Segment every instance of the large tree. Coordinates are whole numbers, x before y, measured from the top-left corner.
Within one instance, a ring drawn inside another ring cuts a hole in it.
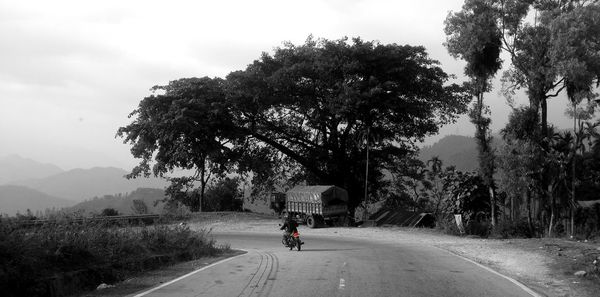
[[[309,183],[332,184],[346,188],[349,193],[351,210],[360,205],[364,191],[366,148],[363,135],[368,131],[369,163],[369,192],[374,199],[384,186],[383,169],[390,167],[416,149],[415,142],[437,132],[440,126],[454,121],[458,114],[465,112],[469,97],[462,87],[448,83],[449,77],[439,66],[437,61],[430,59],[423,47],[369,42],[360,39],[316,40],[309,37],[306,43],[298,46],[288,43],[276,49],[273,55],[265,53],[244,70],[230,73],[216,92],[199,92],[187,100],[192,106],[185,106],[159,96],[146,97],[134,113],[138,118],[131,124],[120,129],[119,133],[132,143],[134,155],[149,157],[164,147],[183,148],[191,159],[214,151],[212,143],[219,151],[241,152],[235,161],[239,171],[260,170],[254,177],[268,178],[262,173],[274,166],[295,164],[294,175]],[[139,125],[140,120],[156,127],[163,127],[182,142],[151,142],[147,135],[153,135],[154,130]],[[162,153],[162,162],[174,166],[179,166],[180,161]],[[174,125],[173,121],[179,114],[187,125]],[[207,101],[214,94],[216,99],[210,105],[194,103]],[[148,170],[146,157],[141,164],[143,169]],[[158,108],[146,101],[160,101]],[[146,113],[158,113],[152,117],[146,117]],[[193,109],[195,113],[182,110]]]
[[[180,201],[194,210],[201,210],[205,191],[212,175],[222,175],[231,170],[236,155],[234,150],[236,137],[231,115],[226,108],[224,84],[224,79],[192,78],[175,80],[164,86],[156,86],[152,88],[153,94],[140,101],[139,107],[129,115],[136,118],[130,125],[119,128],[117,135],[126,139],[124,141],[132,144],[131,152],[134,157],[141,159],[139,165],[135,166],[128,177],[153,174],[157,176],[163,176],[177,169],[192,171],[191,175],[170,178],[171,183],[166,192],[172,199]],[[200,183],[199,195],[191,190],[195,183]]]
[[[477,142],[479,154],[479,170],[485,184],[488,188],[490,193],[491,217],[492,225],[496,226],[495,195],[495,185],[493,176],[495,171],[494,154],[491,144],[492,139],[489,127],[491,121],[489,109],[483,100],[485,92],[490,89],[490,80],[501,67],[502,62],[500,58],[501,44],[501,32],[495,19],[496,11],[490,2],[485,0],[466,0],[461,11],[449,14],[445,22],[445,32],[448,36],[445,45],[449,52],[456,58],[461,58],[466,61],[465,74],[470,77],[471,92],[475,99],[469,113],[471,121],[476,127],[475,138]]]

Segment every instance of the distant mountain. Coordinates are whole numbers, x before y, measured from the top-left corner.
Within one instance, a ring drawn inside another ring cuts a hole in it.
[[[68,211],[75,212],[81,212],[85,215],[92,213],[97,214],[101,213],[104,208],[111,208],[117,210],[121,214],[133,214],[133,200],[142,200],[146,205],[149,213],[161,213],[164,203],[160,202],[155,206],[155,202],[164,199],[164,190],[158,189],[140,188],[130,193],[123,195],[107,195],[103,197],[97,197],[77,204],[69,208]]]
[[[55,197],[27,187],[11,185],[2,185],[0,188],[0,214],[7,214],[13,216],[18,212],[24,215],[28,209],[35,214],[36,211],[43,211],[47,208],[51,209],[54,208],[58,209],[73,205],[73,201]]]
[[[162,189],[167,185],[167,181],[163,179],[153,178],[138,178],[129,180],[124,177],[128,172],[122,169],[111,167],[96,167],[89,169],[74,169],[44,178],[38,179],[32,179],[13,182],[10,184],[26,186],[52,196],[60,197],[78,202],[97,197],[121,193],[128,193],[140,188],[155,188]]]
[[[57,166],[50,164],[46,164],[42,163],[15,155],[8,155],[10,156],[0,157],[0,185],[19,180],[43,178],[63,172],[63,170]]]
[[[441,139],[433,145],[424,147],[420,150],[419,159],[425,162],[435,156],[438,156],[443,162],[443,166],[455,165],[457,170],[464,171],[472,171],[477,170],[478,166],[477,147],[474,137],[455,135],[450,135]]]

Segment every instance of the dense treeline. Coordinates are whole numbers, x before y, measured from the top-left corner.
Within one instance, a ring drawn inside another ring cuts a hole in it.
[[[573,235],[576,230],[587,233],[599,231],[597,219],[577,215],[580,200],[598,199],[593,193],[598,189],[598,152],[600,148],[597,128],[600,124],[594,117],[598,104],[598,96],[595,90],[600,82],[600,6],[597,1],[506,0],[466,0],[462,10],[448,15],[445,30],[448,37],[445,44],[451,54],[466,61],[465,74],[470,78],[471,92],[476,99],[469,114],[476,127],[476,137],[479,147],[480,175],[489,188],[490,204],[489,220],[493,226],[500,215],[505,222],[516,224],[524,220],[529,234],[552,236],[556,231]],[[508,69],[504,71],[502,91],[511,102],[517,90],[525,90],[529,100],[529,106],[514,106],[505,128],[501,131],[504,144],[499,151],[490,150],[489,109],[483,102],[484,93],[491,88],[490,80],[501,67],[500,55],[503,51],[508,57]],[[572,105],[569,114],[573,119],[573,131],[556,131],[548,122],[547,101],[564,93]],[[499,213],[494,207],[498,205],[502,207]]]

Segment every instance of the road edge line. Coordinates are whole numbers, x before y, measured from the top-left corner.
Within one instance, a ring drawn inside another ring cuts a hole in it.
[[[536,292],[522,283],[509,276],[503,274],[489,267],[475,261],[459,254],[454,252],[437,246],[432,246],[438,249],[460,258],[466,261],[476,265],[492,273],[504,278],[509,281],[516,285],[527,293],[534,297],[543,297],[545,296]]]
[[[151,293],[164,287],[172,284],[178,281],[188,277],[194,274],[209,268],[217,265],[234,259],[242,256],[247,255],[248,251],[243,249],[236,249],[239,250],[246,252],[242,254],[241,254],[221,260],[216,262],[200,268],[184,275],[170,281],[162,284],[158,286],[138,294],[132,296],[135,297],[141,297]]]

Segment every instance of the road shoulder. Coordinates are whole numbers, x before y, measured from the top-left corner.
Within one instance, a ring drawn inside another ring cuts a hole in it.
[[[230,251],[218,257],[205,257],[190,261],[180,263],[154,270],[148,271],[113,285],[107,285],[106,288],[99,289],[92,291],[72,296],[75,297],[104,297],[131,296],[172,280],[212,264],[247,252],[239,250],[230,250]]]

